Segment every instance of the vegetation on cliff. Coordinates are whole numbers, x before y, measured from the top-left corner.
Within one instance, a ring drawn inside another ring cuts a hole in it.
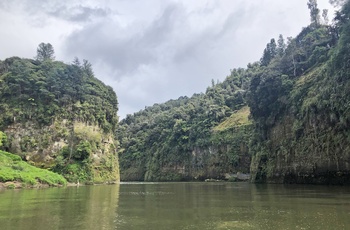
[[[122,180],[163,180],[200,179],[207,177],[221,177],[225,174],[244,169],[242,159],[251,159],[252,182],[302,183],[350,183],[350,170],[348,153],[350,149],[349,134],[349,97],[350,83],[349,79],[350,1],[332,1],[343,6],[336,16],[332,24],[328,22],[327,10],[323,10],[322,19],[316,0],[309,0],[307,5],[310,11],[311,23],[294,38],[284,39],[281,34],[277,40],[271,39],[267,45],[259,62],[248,64],[247,69],[234,69],[223,83],[214,84],[203,94],[195,94],[190,98],[184,97],[161,104],[156,104],[132,115],[128,115],[120,124],[118,133],[122,149],[119,155],[121,160]],[[242,157],[243,151],[247,157]]]
[[[132,115],[129,115],[121,121],[117,132],[121,147],[119,154],[122,180],[141,180],[156,181],[187,180],[212,178],[223,178],[226,173],[233,173],[239,171],[249,172],[249,160],[247,155],[248,133],[250,123],[248,119],[249,111],[244,100],[250,74],[256,66],[252,65],[248,70],[240,69],[234,69],[224,82],[215,84],[214,81],[204,94],[194,94],[191,98],[181,97],[176,100],[171,100],[163,104],[156,104]],[[235,123],[228,125],[227,119],[233,119]]]
[[[205,93],[195,94],[191,97],[184,97],[148,107],[123,119],[117,127],[117,99],[113,90],[94,78],[90,64],[85,60],[82,65],[77,58],[71,66],[54,60],[53,48],[47,44],[39,44],[37,60],[10,58],[0,62],[0,128],[7,136],[0,132],[0,147],[15,153],[35,165],[48,168],[61,173],[70,181],[82,181],[93,182],[114,181],[119,179],[118,157],[115,153],[116,145],[114,138],[115,130],[120,144],[119,155],[122,180],[169,181],[204,179],[209,178],[221,179],[238,172],[251,173],[253,182],[295,183],[321,183],[350,184],[350,114],[350,78],[350,1],[332,1],[343,6],[330,25],[325,9],[321,19],[316,0],[309,0],[307,5],[310,10],[311,23],[294,38],[285,39],[281,34],[276,40],[272,38],[262,53],[260,61],[248,64],[247,68],[233,69],[222,83],[212,83]]]
[[[117,122],[117,100],[116,95],[112,88],[104,84],[93,76],[91,65],[86,60],[81,66],[78,61],[73,64],[68,65],[58,61],[48,60],[42,61],[13,57],[0,62],[0,108],[2,112],[0,115],[0,130],[16,122],[21,122],[32,121],[42,126],[52,124],[55,119],[73,119],[97,124],[105,132],[110,132],[115,130]]]
[[[334,25],[323,25],[317,21],[319,17],[312,15],[312,23],[307,27],[295,38],[291,40],[282,57],[274,57],[266,67],[261,68],[260,72],[254,75],[250,83],[249,104],[255,125],[251,149],[253,156],[251,168],[253,181],[258,182],[350,184],[349,153],[350,148],[349,135],[349,110],[350,68],[349,64],[350,24],[350,2],[347,1],[340,12],[336,14]]]
[[[82,63],[76,58],[72,64],[67,64],[54,60],[53,46],[43,43],[38,46],[38,54],[36,60],[13,57],[0,62],[0,130],[7,134],[8,140],[3,149],[18,155],[23,159],[36,166],[50,169],[63,175],[71,182],[111,182],[119,180],[119,173],[118,158],[116,152],[115,132],[118,120],[117,114],[118,108],[117,98],[113,89],[94,77],[91,65],[86,59]]]
[[[66,185],[66,179],[62,176],[56,173],[51,172],[47,170],[38,168],[30,165],[22,160],[19,156],[0,150],[0,182],[4,183],[7,182],[17,182],[21,183],[21,187],[32,187],[39,186],[43,184],[47,185],[52,186]],[[6,185],[9,188],[15,188],[16,184],[10,183]]]

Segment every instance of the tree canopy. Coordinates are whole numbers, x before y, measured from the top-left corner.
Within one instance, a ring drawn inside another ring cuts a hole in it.
[[[54,54],[54,50],[53,46],[49,43],[40,43],[37,49],[37,53],[36,60],[41,61],[50,60],[54,60],[55,58]]]

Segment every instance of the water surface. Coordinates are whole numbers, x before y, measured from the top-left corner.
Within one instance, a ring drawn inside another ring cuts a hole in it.
[[[119,185],[92,186],[23,190],[14,190],[0,191],[0,229],[32,230],[63,229],[80,229],[84,230],[109,229],[148,229],[152,230],[167,229],[280,229],[350,229],[350,187],[305,186],[295,185],[257,185],[245,183],[123,183]]]

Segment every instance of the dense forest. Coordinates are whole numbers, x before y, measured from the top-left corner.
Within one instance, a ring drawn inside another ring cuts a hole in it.
[[[116,95],[112,88],[106,85],[94,77],[91,65],[86,59],[81,64],[77,57],[72,64],[67,64],[54,60],[54,51],[51,44],[41,43],[38,48],[36,59],[24,59],[13,57],[0,62],[0,126],[2,141],[2,149],[18,155],[33,165],[44,168],[48,168],[65,176],[69,181],[76,182],[100,182],[119,180],[119,171],[114,134],[118,120],[117,114],[118,104]]]
[[[248,77],[253,71],[255,67],[253,66],[249,69],[234,69],[223,83],[212,84],[204,94],[195,94],[191,98],[181,97],[176,100],[171,100],[163,104],[156,104],[133,115],[129,115],[120,122],[117,134],[121,144],[120,155],[121,178],[127,180],[181,180],[204,179],[208,177],[223,177],[225,173],[232,173],[232,164],[246,172],[249,171],[249,161],[246,148],[248,140],[251,123],[248,119],[249,111],[244,100],[248,83]]]
[[[350,42],[349,27],[350,5],[349,1],[333,1],[334,4],[342,5],[342,9],[336,12],[333,22],[329,23],[327,10],[323,10],[322,18],[316,0],[310,0],[307,5],[310,11],[311,23],[294,38],[285,38],[281,35],[276,39],[272,38],[265,48],[259,61],[249,64],[246,68],[233,69],[222,83],[212,83],[205,93],[195,94],[190,98],[184,97],[161,104],[156,104],[127,117],[121,121],[117,133],[121,146],[119,153],[122,180],[148,180],[153,181],[192,180],[209,178],[226,179],[235,174],[251,172],[251,182],[299,183],[350,183],[348,155],[350,145],[349,140],[348,94],[349,90],[349,46]]]
[[[252,181],[284,183],[308,183],[349,184],[349,150],[350,146],[349,131],[349,117],[350,57],[349,53],[350,35],[350,2],[346,1],[341,11],[336,13],[333,25],[320,24],[318,11],[311,7],[311,24],[292,40],[281,58],[273,58],[267,66],[262,68],[251,80],[248,101],[255,126],[250,150],[253,156],[251,168]]]

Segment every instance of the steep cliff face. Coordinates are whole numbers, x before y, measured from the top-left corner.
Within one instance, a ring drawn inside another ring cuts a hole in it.
[[[76,121],[65,120],[56,120],[50,126],[41,127],[30,121],[23,123],[15,123],[9,126],[4,130],[8,138],[8,150],[20,156],[31,164],[41,168],[49,168],[63,175],[71,182],[89,182],[98,183],[119,181],[119,167],[118,158],[116,152],[116,142],[112,133],[104,133],[98,126]]]
[[[206,148],[202,147],[193,148],[192,152],[187,153],[182,159],[176,162],[170,162],[165,159],[159,159],[155,158],[155,160],[149,162],[142,178],[130,178],[123,170],[122,175],[122,180],[130,180],[135,179],[149,181],[172,181],[193,180],[220,179],[218,180],[230,179],[234,180],[234,175],[240,173],[249,174],[250,162],[251,160],[248,152],[247,143],[242,142],[240,148],[242,149],[235,149],[232,145],[226,144],[210,146]]]
[[[340,133],[331,127],[315,128],[318,126],[307,127],[302,137],[296,138],[294,132],[290,126],[290,121],[284,121],[278,124],[271,129],[271,135],[265,145],[265,149],[261,150],[253,158],[251,167],[253,182],[286,183],[331,184],[350,184],[349,168],[350,150],[348,136],[348,132],[342,132]],[[317,124],[316,120],[309,123]]]
[[[284,76],[271,76],[266,80],[259,76],[253,84],[259,83],[257,88],[253,85],[253,94],[274,83],[276,91],[266,92],[266,98],[273,98],[274,94],[279,94],[275,99],[267,104],[255,98],[251,103],[253,110],[253,117],[255,121],[254,138],[251,150],[253,155],[251,168],[252,182],[289,183],[336,184],[350,184],[350,112],[349,98],[350,82],[350,58],[349,54],[350,34],[350,3],[348,0],[338,18],[338,22],[332,32],[319,36],[320,29],[312,28],[298,36],[299,40],[304,42],[313,37],[312,43],[307,45],[311,51],[309,55],[305,54],[303,62],[295,64],[303,65],[299,75],[289,76],[289,80],[282,80],[282,84],[276,84]],[[259,113],[258,107],[265,107],[270,105],[272,109],[264,113]],[[325,50],[323,55],[314,55],[321,50]],[[336,43],[331,43],[337,35],[340,35]],[[288,87],[281,90],[287,83]],[[299,42],[301,48],[303,42]],[[317,62],[313,62],[316,56]]]
[[[0,129],[7,134],[7,142],[3,148],[19,156],[33,165],[43,168],[48,168],[63,175],[71,182],[102,183],[119,181],[119,168],[117,151],[117,143],[115,139],[115,130],[117,123],[117,99],[113,90],[94,77],[90,66],[86,61],[84,66],[66,64],[49,60],[41,62],[28,59],[10,58],[0,63]]]
[[[214,127],[211,132],[206,138],[207,144],[194,146],[185,149],[178,146],[170,147],[166,152],[163,148],[159,148],[154,144],[150,150],[146,150],[148,154],[143,158],[131,161],[129,160],[130,156],[121,156],[122,161],[121,180],[126,181],[172,181],[191,180],[222,179],[233,180],[237,179],[236,173],[243,173],[248,175],[250,166],[251,159],[248,147],[251,130],[251,125],[248,119],[249,111],[249,107],[244,107],[235,113],[228,119]]]

